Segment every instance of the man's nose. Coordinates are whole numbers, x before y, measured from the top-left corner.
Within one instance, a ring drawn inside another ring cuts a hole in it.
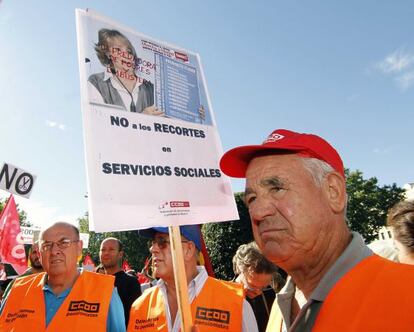
[[[256,223],[256,224],[262,221],[267,217],[272,216],[276,213],[276,203],[270,198],[263,197],[261,198],[256,198],[256,199],[249,207],[249,212],[252,222]]]
[[[158,242],[153,242],[150,247],[149,249],[150,253],[158,253],[159,251],[159,247],[157,243]]]
[[[62,251],[58,246],[58,244],[54,242],[52,242],[50,251],[51,251],[52,254],[61,253]]]

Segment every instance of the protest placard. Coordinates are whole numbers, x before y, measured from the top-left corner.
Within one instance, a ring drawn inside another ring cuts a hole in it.
[[[32,244],[38,241],[39,240],[40,230],[41,232],[40,228],[36,227],[28,227],[22,226],[20,227],[21,231],[21,234],[23,239],[23,243],[26,244]]]
[[[90,228],[98,232],[137,229],[159,226],[172,226],[239,219],[229,179],[219,170],[219,159],[223,153],[199,57],[196,53],[153,39],[91,11],[77,10],[77,25],[82,104],[89,200]]]
[[[36,179],[36,176],[28,172],[9,163],[4,163],[0,169],[0,189],[7,191],[12,194],[18,195],[27,198],[29,198],[32,192],[34,183]]]

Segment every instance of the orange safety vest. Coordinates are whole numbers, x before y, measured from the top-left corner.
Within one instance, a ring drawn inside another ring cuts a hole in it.
[[[373,255],[363,260],[340,279],[328,294],[317,317],[312,332],[357,332],[362,331],[366,332],[413,331],[414,327],[414,293],[413,289],[414,277],[414,266],[392,262],[377,255]],[[282,320],[280,310],[275,301],[266,331],[280,331]]]
[[[107,316],[114,285],[114,277],[112,276],[98,274],[86,271],[83,271],[78,278],[62,304],[49,324],[46,329],[46,322],[45,303],[43,289],[46,273],[41,273],[16,279],[6,301],[4,309],[0,318],[0,331],[5,332],[24,332],[28,331],[35,332],[48,331],[46,332],[101,331],[106,331]]]
[[[242,285],[230,282],[223,281],[208,277],[201,291],[191,304],[191,308],[193,324],[198,326],[200,332],[242,331],[242,312],[244,296],[244,291]],[[155,286],[145,291],[142,296],[135,301],[131,308],[128,332],[139,331],[151,332],[154,331],[168,331],[168,324],[165,315],[165,305],[162,293],[159,287]]]

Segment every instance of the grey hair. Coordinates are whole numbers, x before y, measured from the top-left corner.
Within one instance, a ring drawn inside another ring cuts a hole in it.
[[[304,166],[308,171],[311,175],[316,185],[320,187],[326,175],[334,171],[333,167],[327,163],[319,159],[313,158],[299,158],[301,159]]]
[[[271,274],[278,271],[277,267],[272,263],[266,259],[266,258],[261,252],[256,243],[254,241],[247,244],[240,245],[235,254],[232,260],[233,266],[233,270],[236,275],[243,273],[250,272]]]
[[[303,157],[299,159],[301,159],[304,167],[310,174],[313,178],[314,182],[318,187],[322,187],[323,180],[328,174],[335,171],[332,166],[327,163],[326,162],[316,158],[307,158]],[[346,197],[344,215],[345,219],[347,219],[346,214],[347,216],[347,210],[348,196],[346,192]]]

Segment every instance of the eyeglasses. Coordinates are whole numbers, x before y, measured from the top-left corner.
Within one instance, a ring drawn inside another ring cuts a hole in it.
[[[158,245],[159,249],[165,249],[168,243],[169,244],[171,243],[167,237],[156,237],[148,242],[148,247],[150,248],[156,244]],[[180,241],[183,243],[189,242],[190,241],[182,240]]]
[[[62,239],[62,240],[55,242],[51,241],[45,242],[42,244],[40,248],[42,252],[45,252],[50,251],[53,249],[53,245],[56,244],[58,248],[62,250],[67,248],[71,246],[72,243],[76,243],[80,241],[78,240]]]

